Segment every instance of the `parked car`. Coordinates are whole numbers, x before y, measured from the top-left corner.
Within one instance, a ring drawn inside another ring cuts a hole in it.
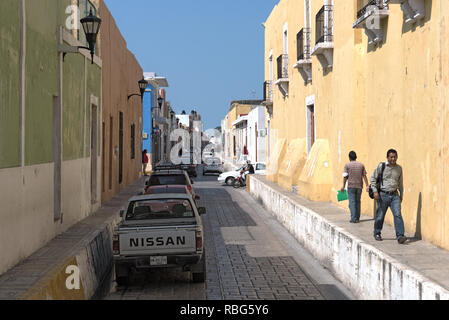
[[[170,162],[165,162],[167,163],[160,163],[156,165],[153,171],[156,172],[156,171],[167,170],[181,169],[180,165],[176,165]]]
[[[219,173],[219,174],[223,173],[223,164],[220,158],[215,157],[211,157],[206,159],[204,164],[203,167],[202,174],[204,175],[207,173]]]
[[[200,196],[189,190],[186,185],[153,185],[155,186],[151,186],[147,187],[144,194],[146,195],[149,194],[155,194],[174,193],[189,194],[196,200],[200,200]]]
[[[190,271],[193,282],[204,282],[206,270],[202,219],[200,215],[206,213],[206,209],[197,207],[192,197],[188,194],[157,194],[136,196],[130,199],[126,210],[120,211],[121,221],[115,228],[113,235],[113,257],[115,268],[116,282],[120,285],[127,285],[130,273],[134,271],[145,271],[152,268],[169,267],[181,267],[183,271]]]
[[[186,170],[188,172],[189,176],[197,177],[197,164],[194,164],[193,153],[188,154],[190,155],[182,156],[181,159],[181,164],[179,165],[182,170]]]
[[[177,185],[185,185],[194,198],[196,195],[193,186],[194,182],[190,178],[186,171],[178,169],[173,170],[163,170],[157,171],[151,174],[150,178],[145,182],[145,189],[143,193],[147,192],[148,187],[154,186]]]
[[[214,153],[206,151],[204,151],[202,155],[202,162],[203,164],[207,162],[206,161],[210,158],[214,157]]]
[[[236,170],[225,172],[219,175],[218,179],[217,179],[220,184],[232,186],[233,185],[236,178],[240,175],[240,171],[244,169],[246,166],[246,164],[240,168]],[[264,175],[266,174],[266,163],[264,162],[255,162],[257,163],[253,164],[255,170],[255,174]]]

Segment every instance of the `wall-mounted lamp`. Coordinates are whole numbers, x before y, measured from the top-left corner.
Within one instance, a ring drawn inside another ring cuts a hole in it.
[[[78,53],[80,49],[85,49],[90,50],[91,55],[92,59],[92,64],[94,63],[95,45],[96,45],[98,33],[101,25],[102,20],[94,15],[93,16],[92,7],[90,10],[90,14],[84,18],[80,20],[88,43],[89,47],[79,46],[72,46],[60,45],[60,52],[63,52],[63,62],[67,53]]]
[[[143,100],[143,96],[146,90],[148,83],[143,77],[142,80],[138,81],[139,88],[140,90],[140,94],[132,94],[128,96],[128,100],[133,96],[140,96]]]

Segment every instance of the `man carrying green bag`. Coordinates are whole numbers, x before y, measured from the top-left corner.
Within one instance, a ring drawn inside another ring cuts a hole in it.
[[[363,164],[356,161],[357,157],[356,153],[352,150],[349,154],[349,158],[350,162],[346,164],[344,168],[343,178],[343,186],[340,191],[343,192],[345,191],[346,181],[348,184],[347,196],[349,201],[349,207],[351,214],[351,218],[350,223],[357,223],[360,221],[361,209],[361,197],[363,186],[363,179],[367,187],[367,193],[369,190],[369,186],[367,177],[367,173]]]

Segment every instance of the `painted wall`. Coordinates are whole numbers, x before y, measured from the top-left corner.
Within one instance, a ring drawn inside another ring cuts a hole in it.
[[[152,146],[151,134],[152,132],[152,111],[154,106],[155,96],[154,92],[156,91],[155,87],[150,84],[148,84],[147,88],[152,91],[144,93],[143,104],[143,132],[148,134],[148,139],[143,141],[143,145],[142,150],[147,149],[148,153],[151,154]]]
[[[142,147],[142,141],[141,137],[143,117],[142,112],[142,102],[140,96],[133,96],[128,101],[128,95],[140,93],[137,82],[143,78],[143,71],[135,57],[127,48],[126,42],[123,37],[105,3],[101,0],[100,5],[101,17],[103,21],[100,38],[102,47],[101,56],[103,63],[103,69],[102,84],[104,105],[102,115],[102,122],[101,127],[104,132],[101,148],[104,152],[101,161],[103,165],[101,174],[102,188],[102,202],[109,200],[122,189],[139,178],[142,167],[141,161]],[[119,178],[119,112],[123,112],[123,158],[122,179],[121,184]],[[134,136],[134,158],[132,158],[131,145],[131,125],[135,125]],[[112,137],[111,134],[111,117],[112,119]]]
[[[262,162],[266,162],[266,141],[265,143],[266,136],[259,135],[261,130],[262,132],[265,128],[265,107],[260,106],[253,109],[248,115],[248,157],[254,163],[257,161]]]
[[[50,240],[98,208],[99,203],[93,203],[92,193],[99,194],[99,185],[91,191],[91,172],[100,172],[99,161],[95,170],[91,170],[90,145],[90,96],[95,97],[101,111],[101,62],[96,56],[96,63],[91,65],[84,54],[68,54],[64,63],[57,49],[60,38],[60,26],[64,26],[68,16],[65,12],[72,0],[13,1],[0,1],[0,51],[2,58],[0,65],[0,200],[2,204],[0,211],[0,251],[2,255],[0,262],[0,275],[44,245]],[[61,146],[61,185],[55,183],[55,157],[54,152],[59,139]],[[66,30],[63,37],[67,45],[76,43],[72,30]],[[56,134],[54,110],[60,110],[61,134]],[[60,217],[54,216],[58,197],[61,205]],[[53,192],[60,188],[61,192],[60,198]]]
[[[296,62],[296,35],[304,25],[304,1],[282,0],[274,8],[266,22],[265,69],[265,79],[269,79],[268,53],[273,50],[274,66],[276,70],[275,58],[283,51],[282,37],[283,26],[288,23],[289,79],[289,95],[284,99],[278,88],[274,88],[274,102],[271,131],[276,131],[279,139],[286,138],[288,143],[294,139],[306,137],[306,97],[315,96],[316,139],[326,140],[329,147],[328,158],[315,165],[321,169],[327,163],[332,172],[325,183],[333,185],[326,200],[336,202],[335,194],[342,181],[341,176],[349,151],[355,150],[371,175],[377,164],[385,159],[387,150],[394,147],[399,153],[398,163],[404,168],[405,195],[402,210],[407,232],[411,234],[420,233],[423,238],[445,248],[449,248],[448,178],[447,167],[449,156],[449,134],[446,128],[449,117],[447,102],[449,78],[448,69],[448,30],[445,26],[449,13],[449,3],[443,0],[425,1],[426,18],[412,27],[407,27],[399,4],[391,3],[389,7],[389,17],[381,22],[386,33],[384,42],[377,47],[368,46],[367,37],[362,30],[352,28],[358,10],[356,1],[335,1],[333,28],[334,37],[333,66],[332,70],[324,70],[317,58],[312,55],[312,84],[305,85],[300,73],[292,67]],[[312,49],[315,44],[315,16],[325,1],[311,1]],[[364,193],[361,207],[365,214],[373,214],[373,201]],[[314,197],[312,188],[307,189],[303,196]],[[386,222],[392,224],[392,216],[387,214]]]

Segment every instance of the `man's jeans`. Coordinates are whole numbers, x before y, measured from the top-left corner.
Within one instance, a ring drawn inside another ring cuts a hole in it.
[[[354,188],[348,188],[347,193],[348,193],[349,207],[351,215],[351,221],[355,222],[355,221],[360,219],[361,211],[361,201],[362,189]]]
[[[381,200],[378,200],[378,207],[376,213],[375,221],[374,226],[374,235],[381,234],[381,232],[384,222],[385,215],[389,206],[394,216],[394,225],[396,233],[396,238],[399,238],[400,236],[404,236],[404,224],[401,213],[401,201],[399,196],[397,192],[392,195],[387,194],[381,191],[380,194]]]

